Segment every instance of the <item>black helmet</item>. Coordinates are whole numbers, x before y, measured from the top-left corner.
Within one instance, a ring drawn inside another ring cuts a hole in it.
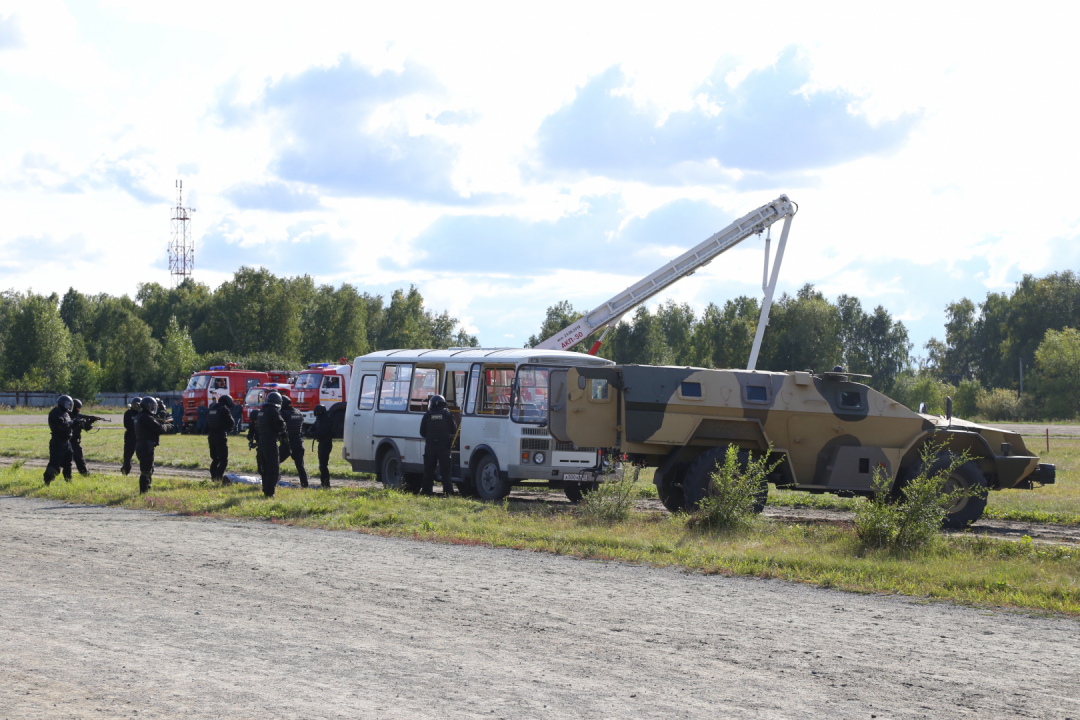
[[[73,404],[73,399],[67,395],[63,395],[58,398],[57,403],[58,407],[61,407],[68,411],[72,410]]]
[[[76,398],[77,399],[73,399],[73,407],[75,411],[81,410],[81,409],[83,405],[82,401],[80,399]]]
[[[266,395],[265,403],[274,405],[280,407],[283,401],[281,394],[276,391],[272,391]]]
[[[141,407],[142,398],[136,397],[132,399],[130,405],[131,409],[138,411]]]
[[[231,408],[234,404],[233,400],[230,396],[226,394],[219,397],[218,403],[219,402],[227,407]]]
[[[320,404],[315,407],[313,411],[315,416],[321,416],[327,414],[327,409],[324,405]]]
[[[291,399],[289,395],[281,396],[280,404],[284,407],[291,407]]]
[[[156,412],[157,408],[157,402],[155,398],[149,396],[142,398],[141,403],[142,410],[151,413]]]
[[[160,412],[160,410],[164,410],[166,406],[165,405],[163,401],[159,398],[155,398],[155,400],[157,404],[157,408]]]
[[[429,397],[429,408],[438,410],[446,407],[447,405],[445,398],[441,394],[436,394]]]

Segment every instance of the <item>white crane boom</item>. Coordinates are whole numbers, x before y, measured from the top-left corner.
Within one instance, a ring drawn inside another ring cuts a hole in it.
[[[748,368],[754,369],[768,316],[791,221],[798,207],[783,194],[775,200],[749,213],[586,314],[566,328],[536,345],[535,349],[552,349],[567,350],[597,331],[616,325],[623,315],[680,279],[687,276],[752,235],[760,234],[782,218],[784,222],[771,277],[769,277],[769,240],[766,241],[763,286],[765,296]],[[598,348],[598,342],[591,352]]]

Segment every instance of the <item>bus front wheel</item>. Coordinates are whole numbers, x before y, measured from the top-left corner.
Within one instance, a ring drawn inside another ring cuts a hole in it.
[[[474,469],[474,483],[477,496],[484,500],[498,500],[504,498],[510,493],[511,487],[510,483],[502,479],[497,461],[490,455],[485,455]]]

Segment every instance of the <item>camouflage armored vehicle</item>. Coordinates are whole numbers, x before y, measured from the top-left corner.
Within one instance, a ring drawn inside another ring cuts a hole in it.
[[[942,447],[932,466],[948,467],[953,455],[965,452],[973,459],[955,469],[945,489],[983,487],[995,490],[1030,489],[1055,482],[1055,465],[1040,463],[1018,434],[956,419],[917,413],[858,381],[862,377],[844,372],[772,372],[627,365],[599,367],[577,367],[551,374],[552,403],[549,412],[550,433],[557,439],[584,447],[613,447],[637,464],[656,467],[655,480],[661,501],[671,510],[696,507],[709,491],[710,475],[730,444],[754,455],[770,451],[779,464],[768,480],[781,488],[851,496],[871,494],[874,473],[884,470],[895,490],[919,469],[921,448],[928,442]],[[987,502],[984,494],[956,501],[950,510],[945,524],[960,528],[980,518]],[[768,489],[766,484],[758,501],[763,507]]]

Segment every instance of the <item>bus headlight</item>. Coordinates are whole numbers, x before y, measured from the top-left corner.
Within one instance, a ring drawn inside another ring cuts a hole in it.
[[[533,462],[538,465],[543,464],[545,459],[545,454],[542,452],[536,452],[533,456]]]

